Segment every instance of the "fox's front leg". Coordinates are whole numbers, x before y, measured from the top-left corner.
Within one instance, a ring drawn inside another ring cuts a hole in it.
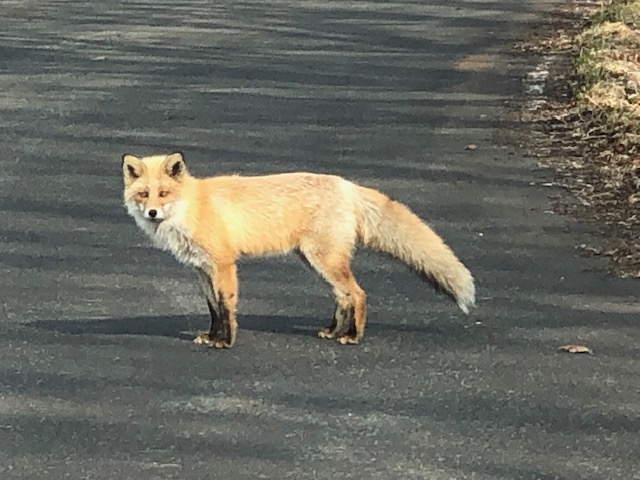
[[[217,337],[222,327],[222,321],[218,311],[218,300],[212,281],[211,275],[205,270],[198,268],[197,271],[198,276],[207,304],[211,320],[210,328],[208,333],[202,332],[194,339],[194,343],[199,344],[208,344],[211,339]]]
[[[212,346],[216,348],[230,348],[234,344],[238,327],[236,317],[236,308],[238,297],[238,292],[237,269],[235,263],[227,263],[225,264],[218,264],[213,276],[213,285],[218,301],[218,310],[222,325],[221,333]]]
[[[203,344],[216,348],[230,348],[235,341],[237,329],[236,311],[238,285],[237,281],[236,264],[230,264],[216,265],[211,274],[200,270],[198,272],[202,283],[211,317],[211,325],[209,333],[199,335],[193,342]]]
[[[350,325],[352,321],[354,312],[352,307],[343,296],[336,292],[336,305],[334,315],[331,322],[331,325],[322,329],[318,332],[318,337],[323,338],[332,339],[337,337],[344,332],[348,325]]]

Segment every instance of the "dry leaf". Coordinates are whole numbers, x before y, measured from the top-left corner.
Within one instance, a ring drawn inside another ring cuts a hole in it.
[[[592,355],[595,353],[590,348],[584,345],[574,344],[570,344],[562,346],[558,349],[568,353],[579,354],[577,353],[588,354]]]

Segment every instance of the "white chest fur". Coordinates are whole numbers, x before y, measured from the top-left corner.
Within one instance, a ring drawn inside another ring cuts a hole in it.
[[[134,205],[127,204],[127,209],[129,213],[135,220],[137,224],[153,241],[155,246],[163,250],[171,252],[179,261],[187,265],[205,269],[212,264],[208,254],[193,241],[192,234],[184,225],[179,206],[175,205],[171,213],[170,217],[159,223],[157,223],[145,218],[141,210]]]
[[[157,227],[153,238],[157,246],[172,253],[178,260],[184,264],[200,268],[205,268],[212,263],[205,251],[193,242],[192,238],[189,232],[174,224],[170,219],[163,222]]]

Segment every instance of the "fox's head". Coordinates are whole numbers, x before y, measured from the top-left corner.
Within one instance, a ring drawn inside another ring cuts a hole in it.
[[[127,154],[122,157],[122,164],[124,183],[124,202],[130,214],[136,218],[158,223],[170,217],[176,201],[180,199],[184,179],[188,174],[182,153],[177,152],[167,155],[160,155],[140,158]]]

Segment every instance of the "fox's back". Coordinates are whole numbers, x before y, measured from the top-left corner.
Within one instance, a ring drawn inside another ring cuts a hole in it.
[[[200,180],[202,201],[209,205],[214,215],[219,218],[233,244],[237,245],[242,253],[266,253],[284,251],[297,247],[301,240],[307,236],[328,235],[340,225],[352,226],[354,219],[352,192],[353,184],[337,176],[299,172],[250,177],[236,176],[213,177]]]
[[[206,187],[213,199],[226,199],[237,205],[249,206],[263,211],[280,211],[285,204],[289,209],[314,210],[319,209],[338,194],[345,180],[336,176],[299,172],[259,176],[231,176],[213,177],[204,179]]]

